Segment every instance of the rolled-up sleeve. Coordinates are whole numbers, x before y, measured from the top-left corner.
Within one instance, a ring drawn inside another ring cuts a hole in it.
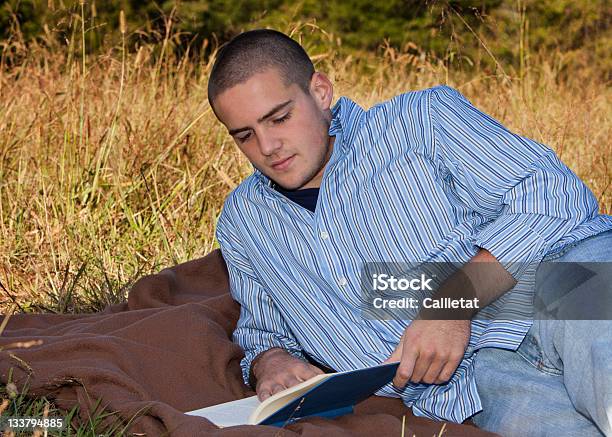
[[[251,365],[256,356],[269,349],[276,347],[282,348],[294,356],[305,359],[302,350],[283,317],[259,280],[240,242],[239,234],[233,226],[225,207],[217,222],[216,236],[228,269],[231,294],[240,305],[240,315],[232,340],[243,348],[245,355],[240,364],[244,381],[248,385]]]
[[[529,264],[540,260],[551,246],[579,224],[597,215],[598,207],[595,196],[588,188],[567,166],[563,164],[551,149],[539,143],[511,132],[497,121],[477,109],[457,91],[448,87],[436,87],[430,95],[430,113],[433,130],[432,154],[440,166],[442,172],[449,176],[446,180],[460,200],[477,213],[490,220],[473,238],[473,244],[487,250],[518,280]]]

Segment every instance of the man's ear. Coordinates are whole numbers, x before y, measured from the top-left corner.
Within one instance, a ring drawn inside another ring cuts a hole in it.
[[[330,108],[333,97],[333,85],[329,79],[324,73],[318,72],[314,72],[311,79],[310,86],[310,92],[317,105],[322,111],[329,110]]]

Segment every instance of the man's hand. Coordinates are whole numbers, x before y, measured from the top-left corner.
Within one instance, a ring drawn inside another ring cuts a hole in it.
[[[415,319],[406,329],[397,347],[384,363],[401,361],[392,383],[398,388],[403,388],[409,380],[415,383],[441,384],[447,382],[455,371],[462,359],[469,342],[471,327],[470,320],[427,320]]]
[[[293,356],[284,350],[279,348],[273,348],[257,356],[252,365],[252,372],[257,382],[256,386],[256,390],[259,400],[262,401],[274,394],[311,378],[312,377],[323,373],[323,371],[307,362]]]
[[[419,317],[407,327],[397,347],[385,363],[401,361],[393,382],[396,387],[403,388],[409,380],[415,383],[441,384],[447,382],[452,376],[462,359],[469,342],[471,331],[471,320],[478,310],[486,306],[515,285],[516,281],[491,253],[481,248],[476,255],[460,269],[451,275],[440,287],[434,296],[435,298],[468,299],[478,298],[479,308],[454,309],[449,312],[445,310],[424,309],[419,313]],[[449,315],[458,320],[447,320]]]

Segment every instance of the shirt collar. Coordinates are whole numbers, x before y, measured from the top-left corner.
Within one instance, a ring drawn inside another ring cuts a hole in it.
[[[362,108],[349,98],[341,96],[331,109],[332,117],[328,131],[328,136],[335,136],[334,147],[331,158],[327,165],[340,156],[346,154],[358,129],[357,129],[361,119],[360,115],[364,112]],[[254,173],[255,177],[266,185],[271,186],[272,182],[270,179],[254,167]]]

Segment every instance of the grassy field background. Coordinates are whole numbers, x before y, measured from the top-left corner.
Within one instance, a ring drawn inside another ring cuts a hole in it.
[[[124,299],[131,282],[141,275],[206,254],[215,246],[214,226],[224,198],[252,169],[211,112],[206,99],[206,87],[211,61],[179,58],[154,46],[143,46],[135,53],[125,53],[119,45],[102,54],[77,58],[71,51],[30,46],[21,65],[0,69],[0,306],[5,309],[14,302],[20,311],[45,311],[68,312],[93,311]],[[562,55],[555,52],[533,56],[522,72],[500,66],[498,73],[450,71],[442,61],[385,47],[365,58],[337,57],[335,40],[330,40],[327,52],[314,55],[317,69],[327,73],[335,84],[335,96],[348,95],[366,108],[399,93],[446,83],[459,89],[477,106],[517,132],[551,146],[594,192],[604,213],[611,213],[612,143],[610,138],[611,92],[601,71],[580,69],[561,79],[558,73]],[[283,29],[306,42],[314,32],[324,32],[314,26],[302,25]]]
[[[177,55],[167,48],[173,36],[170,32],[161,40],[127,52],[125,42],[130,33],[122,24],[122,42],[93,55],[83,52],[86,28],[76,26],[69,45],[27,43],[17,37],[3,43],[0,64],[0,307],[1,311],[74,313],[95,311],[124,300],[131,284],[139,276],[204,255],[216,246],[213,229],[224,198],[252,169],[210,110],[205,93],[212,60]],[[492,58],[496,71],[452,69],[447,63],[408,45],[402,50],[383,44],[376,51],[358,56],[341,54],[341,41],[313,23],[296,22],[277,27],[308,45],[310,40],[327,40],[329,44],[311,54],[318,70],[327,73],[335,84],[336,97],[346,95],[367,107],[398,94],[445,83],[457,88],[477,106],[516,132],[551,146],[568,166],[581,177],[597,197],[602,213],[612,213],[612,142],[610,133],[611,97],[607,71],[580,63],[574,68],[560,50],[526,54],[518,69]],[[20,408],[43,409],[47,401],[24,399],[10,406],[12,415]],[[484,56],[488,56],[486,40],[481,40]]]

